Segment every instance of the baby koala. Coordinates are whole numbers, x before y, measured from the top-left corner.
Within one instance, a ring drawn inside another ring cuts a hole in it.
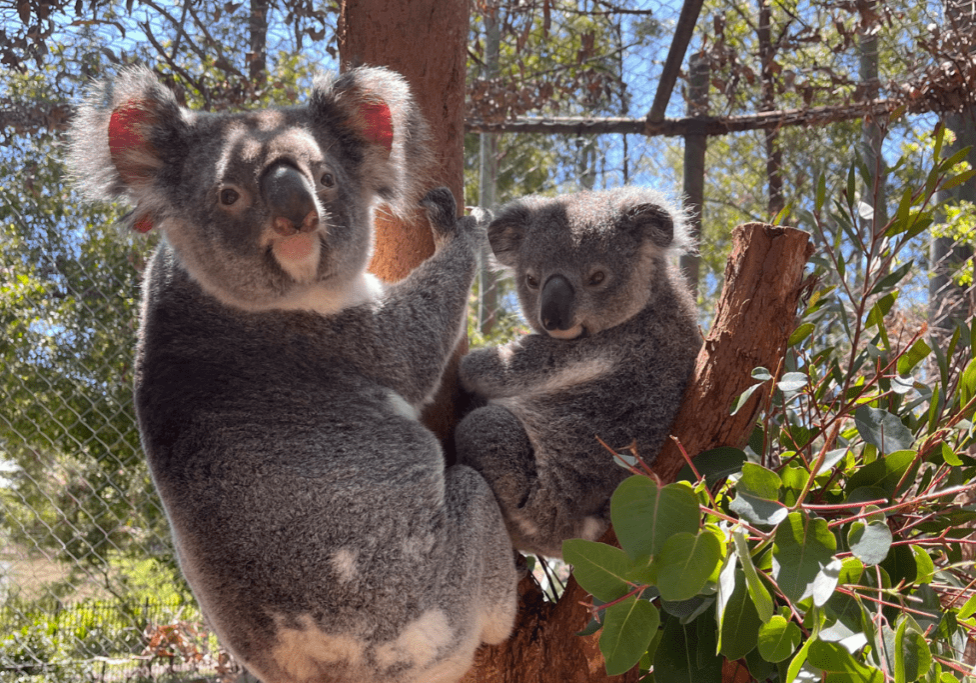
[[[487,229],[496,260],[513,271],[522,312],[535,332],[500,347],[475,350],[461,359],[460,381],[483,405],[465,416],[455,432],[458,459],[483,474],[496,494],[516,549],[559,558],[563,540],[575,538],[597,539],[609,525],[609,496],[628,473],[597,440],[597,436],[618,453],[633,445],[644,461],[652,462],[668,434],[701,343],[693,299],[681,273],[668,262],[668,250],[688,242],[681,213],[654,190],[629,187],[554,197],[527,197],[502,207]]]

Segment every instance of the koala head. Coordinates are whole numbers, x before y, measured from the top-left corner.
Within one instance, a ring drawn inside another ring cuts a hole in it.
[[[128,222],[136,230],[160,229],[191,276],[208,292],[227,304],[254,311],[282,307],[315,291],[341,295],[365,272],[372,249],[372,211],[375,200],[385,200],[397,213],[408,214],[426,187],[424,174],[429,165],[427,131],[402,77],[381,68],[362,68],[316,81],[304,105],[217,115],[185,109],[148,69],[136,68],[122,72],[114,81],[96,85],[80,108],[72,127],[69,161],[76,182],[93,200],[124,199],[135,205]]]
[[[642,310],[655,295],[655,287],[668,285],[666,251],[686,241],[683,215],[666,202],[662,195],[650,189],[627,187],[610,190],[583,192],[550,198],[535,196],[518,200],[502,207],[488,227],[488,237],[497,262],[513,270],[520,304],[529,323],[537,332],[561,339],[573,339],[585,334],[594,334],[625,322]]]

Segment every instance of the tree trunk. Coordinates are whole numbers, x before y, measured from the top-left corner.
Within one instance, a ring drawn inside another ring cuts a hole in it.
[[[683,191],[685,198],[685,206],[688,212],[692,238],[697,243],[701,236],[705,182],[705,159],[707,148],[707,135],[689,135],[684,137]],[[704,117],[708,115],[709,103],[709,81],[710,67],[704,54],[699,53],[691,56],[689,63],[690,74],[688,92],[687,113],[689,117]],[[701,257],[695,252],[683,254],[680,258],[680,266],[690,287],[698,299]]]
[[[761,66],[762,101],[760,107],[760,112],[775,111],[776,107],[774,63],[775,51],[772,39],[771,12],[766,0],[758,0],[759,18],[757,33]],[[782,153],[779,143],[779,129],[771,128],[764,132],[766,155],[768,194],[768,209],[771,217],[777,216],[785,207],[784,190],[784,182],[782,172]]]
[[[362,65],[390,67],[406,78],[432,132],[436,164],[431,174],[431,187],[443,185],[451,189],[459,205],[463,207],[463,161],[465,70],[469,9],[467,0],[411,0],[407,2],[390,2],[386,0],[342,0],[337,38],[343,68]],[[385,281],[401,280],[435,251],[431,231],[422,211],[418,208],[415,221],[401,222],[377,211],[375,249],[369,270]],[[424,413],[424,422],[447,444],[455,421],[456,363],[464,349],[460,349],[444,378],[441,391]]]
[[[951,274],[963,263],[973,257],[973,244],[958,243],[951,237],[933,237],[930,246],[929,324],[936,339],[945,343],[960,322],[969,319],[972,309],[972,290],[967,291],[955,283]],[[959,111],[946,114],[943,119],[945,126],[956,135],[955,141],[948,145],[943,155],[947,157],[966,147],[972,148],[966,158],[970,165],[976,167],[976,107],[967,104]],[[945,0],[945,32],[957,32],[967,37],[959,41],[963,45],[972,45],[971,36],[976,30],[973,13],[976,5],[972,0]],[[976,183],[970,181],[951,189],[941,199],[963,200],[976,203]]]
[[[498,306],[498,276],[490,262],[490,248],[486,243],[483,249],[478,278],[478,327],[482,335],[487,337],[494,327]],[[498,146],[498,135],[494,133],[480,133],[479,138],[479,206],[490,210],[496,203],[498,164],[497,152]],[[497,77],[499,73],[501,30],[499,14],[501,10],[497,1],[485,4],[483,14],[485,46],[484,51],[484,63],[481,76],[485,79],[491,79]]]
[[[804,266],[812,251],[807,233],[799,230],[753,223],[738,227],[733,233],[733,247],[726,269],[725,284],[713,326],[703,346],[672,431],[692,456],[718,446],[741,446],[749,437],[761,399],[757,396],[733,417],[728,414],[734,399],[754,382],[750,373],[757,365],[776,370],[795,325],[796,310],[801,291]],[[557,603],[546,602],[538,585],[529,576],[520,583],[520,606],[515,632],[505,644],[480,649],[475,666],[464,679],[464,683],[626,683],[638,680],[637,669],[618,677],[607,677],[598,645],[599,635],[578,637],[574,634],[588,624],[587,595],[572,578]],[[668,443],[652,467],[665,483],[672,481],[685,461],[673,443]],[[743,669],[729,662],[723,673],[726,681],[741,680]],[[600,540],[616,544],[612,529]]]
[[[264,84],[267,79],[267,41],[269,0],[251,0],[249,20],[249,44],[250,50],[247,56],[248,62],[248,72],[252,87],[257,88]]]

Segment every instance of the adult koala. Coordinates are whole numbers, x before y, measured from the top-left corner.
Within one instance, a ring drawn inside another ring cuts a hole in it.
[[[480,236],[473,220],[456,221],[454,199],[446,189],[431,191],[423,201],[432,219],[438,252],[402,282],[386,288],[366,272],[373,240],[372,207],[379,198],[406,214],[421,198],[427,134],[404,80],[387,69],[363,68],[317,81],[305,105],[218,115],[186,110],[148,70],[132,69],[94,89],[74,122],[71,158],[77,183],[94,199],[127,198],[135,207],[129,219],[136,230],[160,229],[164,238],[146,275],[137,355],[135,397],[140,430],[152,475],[168,515],[182,571],[223,644],[265,683],[455,681],[466,672],[478,644],[506,639],[514,619],[516,568],[496,501],[482,477],[466,466],[445,468],[439,443],[417,419],[418,409],[433,395],[461,332]]]
[[[458,459],[482,473],[496,494],[515,546],[525,552],[560,557],[562,541],[571,538],[596,539],[609,524],[609,496],[628,474],[597,441],[597,436],[619,452],[633,445],[646,461],[652,461],[668,434],[701,343],[694,302],[682,275],[667,262],[670,248],[687,243],[682,214],[652,189],[628,187],[554,197],[528,197],[502,207],[487,229],[495,259],[512,270],[523,314],[535,332],[500,347],[475,350],[462,359],[459,376],[464,387],[486,403],[466,416],[455,432]]]

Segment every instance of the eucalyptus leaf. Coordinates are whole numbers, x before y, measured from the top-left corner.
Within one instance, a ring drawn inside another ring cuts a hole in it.
[[[928,672],[932,662],[931,651],[922,631],[912,617],[904,614],[900,619],[895,632],[894,643],[894,674],[896,681],[915,681]]]
[[[748,591],[759,616],[764,623],[769,621],[773,614],[773,604],[771,596],[760,578],[753,562],[743,530],[741,528],[733,531],[734,546],[745,576]],[[732,561],[731,555],[728,561]]]
[[[701,515],[697,496],[686,483],[671,484],[659,489],[655,481],[643,476],[634,476],[627,479],[618,486],[611,498],[611,520],[621,546],[632,560],[649,555],[657,557],[670,535],[683,532],[698,534]]]
[[[879,564],[887,557],[893,538],[887,523],[883,521],[866,522],[858,520],[852,523],[848,536],[848,542],[851,552],[865,564],[869,566]]]
[[[740,471],[747,458],[745,452],[741,449],[729,447],[720,447],[702,452],[695,456],[693,460],[696,470],[705,478],[706,484],[710,486],[727,477]],[[694,474],[687,462],[679,472],[676,481],[686,481],[691,482],[695,481]]]
[[[758,636],[758,650],[764,660],[775,663],[786,660],[795,651],[800,642],[802,634],[798,625],[792,621],[788,621],[780,615],[774,615],[770,621],[760,626]]]
[[[865,441],[876,446],[882,452],[888,454],[898,451],[910,449],[914,440],[912,433],[902,422],[898,417],[884,410],[862,405],[855,411],[855,422],[858,432]]]
[[[737,567],[734,573],[733,590],[723,608],[724,613],[720,617],[721,628],[720,641],[720,650],[722,655],[731,660],[739,659],[755,648],[757,644],[758,633],[762,624],[755,607],[749,596],[743,571]]]
[[[580,539],[571,539],[563,542],[563,559],[573,566],[573,574],[582,588],[602,601],[607,602],[617,599],[627,594],[632,589],[626,578],[634,566],[624,550],[601,543]]]
[[[670,618],[665,622],[663,632],[654,657],[654,683],[722,683],[722,657],[716,653],[716,644],[714,622],[706,613],[690,624],[682,624],[677,618]],[[710,621],[705,629],[699,630],[698,624],[705,620]]]
[[[821,571],[831,561],[836,550],[836,539],[828,527],[826,520],[811,517],[801,512],[793,512],[776,528],[772,561],[772,575],[783,592],[791,601],[798,602],[812,594],[814,582]]]
[[[805,373],[799,372],[788,372],[783,375],[777,384],[777,388],[786,394],[791,394],[798,391],[808,384],[808,379]]]
[[[720,542],[714,534],[706,531],[695,534],[684,532],[677,533],[668,538],[656,559],[658,570],[657,584],[663,599],[674,601],[687,600],[697,595],[722,559]]]
[[[738,490],[735,499],[730,502],[729,510],[751,524],[762,526],[774,526],[782,521],[790,511],[781,503],[752,495],[748,490]]]
[[[650,602],[631,597],[606,609],[599,644],[601,652],[604,656],[607,675],[617,675],[624,673],[634,667],[646,651],[660,624],[659,612]]]
[[[837,586],[842,566],[842,561],[837,558],[833,558],[827,565],[822,568],[813,581],[812,592],[813,601],[815,606],[820,607],[824,606],[832,596]]]
[[[838,644],[819,640],[811,641],[807,656],[807,660],[809,664],[825,672],[828,680],[840,680],[861,681],[865,683],[884,683],[884,676],[880,669],[867,666],[859,662],[844,648]]]

